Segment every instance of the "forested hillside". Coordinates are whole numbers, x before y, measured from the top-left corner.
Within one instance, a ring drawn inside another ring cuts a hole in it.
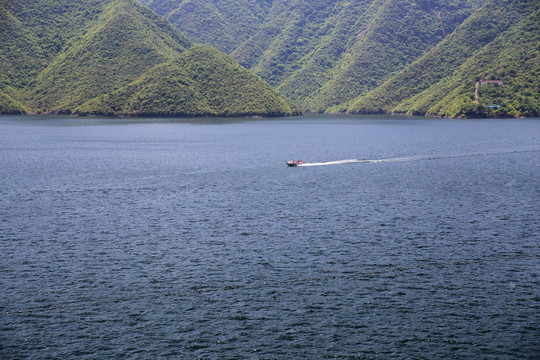
[[[77,114],[125,115],[148,116],[157,114],[164,115],[247,116],[259,114],[267,116],[278,116],[286,114],[294,114],[295,109],[292,103],[278,94],[275,90],[258,77],[242,68],[238,63],[212,47],[199,45],[190,48],[177,57],[153,68],[134,82],[117,90],[89,101],[75,110]]]
[[[299,111],[369,113],[400,113],[440,116],[536,116],[540,113],[538,13],[540,2],[527,0],[238,0],[99,0],[81,3],[68,0],[14,0],[0,2],[0,113],[38,112],[125,115],[289,115]],[[271,85],[275,90],[226,56],[206,46],[193,48],[193,43],[208,44],[225,52]]]
[[[243,65],[257,74],[308,111],[344,111],[366,113],[400,112],[444,116],[498,116],[538,114],[539,103],[536,82],[538,70],[538,42],[534,32],[539,18],[534,16],[539,3],[528,0],[356,0],[351,1],[337,0],[260,0],[256,1],[238,0],[151,0],[148,6],[171,20],[174,25],[193,36],[194,41],[215,46],[229,53]],[[481,80],[501,80],[482,84]]]
[[[280,95],[261,79],[254,76],[227,56],[207,47],[193,49],[192,42],[167,21],[135,0],[97,0],[79,3],[68,0],[14,0],[0,2],[0,109],[0,113],[46,112],[63,113],[142,115],[289,115],[297,112],[294,104]],[[180,63],[188,58],[197,65],[178,73],[174,79],[167,78],[157,70],[164,64]],[[192,98],[183,102],[171,88],[165,85],[168,80],[182,83]],[[145,85],[130,97],[119,97],[118,93],[141,85]],[[219,91],[200,91],[208,81]],[[222,98],[220,91],[233,93],[234,97]],[[129,99],[130,103],[123,103],[121,99]],[[159,89],[159,93],[153,93],[151,89]],[[116,99],[110,103],[104,99]],[[157,97],[160,105],[156,106]]]
[[[248,39],[264,25],[269,19],[274,17],[286,8],[293,0],[274,1],[270,0],[185,0],[181,1],[175,0],[150,0],[147,5],[158,13],[164,16],[194,41],[198,43],[211,45],[220,50],[230,53]]]
[[[414,63],[379,87],[353,101],[347,110],[351,112],[366,113],[377,113],[392,112],[425,115],[450,116],[538,116],[540,109],[540,38],[539,3],[522,0],[490,0],[452,34]]]

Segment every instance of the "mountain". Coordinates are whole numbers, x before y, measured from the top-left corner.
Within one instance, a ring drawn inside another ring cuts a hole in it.
[[[293,0],[184,0],[150,0],[147,5],[153,10],[167,18],[170,22],[197,43],[210,45],[227,53],[231,53],[260,29],[266,23],[280,14],[295,1]]]
[[[235,61],[212,47],[200,45],[190,48],[174,59],[159,65],[147,72],[136,81],[115,91],[91,100],[76,109],[75,113],[83,115],[90,114],[113,115],[148,116],[155,114],[177,116],[181,115],[194,116],[200,115],[211,116],[247,116],[254,115],[279,116],[285,114],[293,114],[297,111],[293,103],[279,95],[275,90],[261,79],[243,68]]]
[[[188,0],[171,2],[167,0],[151,0],[148,5],[151,9],[164,16],[195,42],[203,44],[210,44],[218,49],[229,53],[249,38],[249,36],[257,30],[260,24],[264,22],[271,6],[271,1],[265,0]]]
[[[0,44],[0,109],[2,113],[38,112],[96,114],[157,115],[183,114],[198,115],[289,115],[297,112],[292,103],[224,54],[208,48],[194,48],[192,42],[167,21],[135,0],[97,0],[81,3],[65,0],[15,0],[0,2]],[[181,102],[167,85],[169,81],[184,82],[191,92],[200,94],[191,101]],[[187,71],[176,73],[177,78],[169,79],[161,70],[164,64],[181,63],[188,58],[194,65]],[[215,98],[220,92],[201,91],[204,82],[211,82],[218,89],[237,92],[236,97],[230,96],[224,101]],[[146,87],[129,98],[130,103],[118,103],[120,92],[134,89],[142,84]],[[115,99],[113,110],[106,111],[104,99]],[[161,96],[161,106],[155,106],[156,96]],[[259,95],[248,96],[252,93],[263,94],[268,98],[261,99]],[[159,94],[147,90],[152,88],[161,90]]]
[[[370,0],[268,0],[264,1],[220,0],[152,0],[148,5],[186,33],[192,34],[194,41],[219,47],[301,106],[302,110],[319,112],[386,113],[401,113],[446,116],[506,116],[513,114],[532,116],[539,106],[537,85],[538,59],[535,15],[539,2],[527,0]],[[482,80],[500,80],[483,84]]]
[[[314,53],[309,54],[307,64],[292,74],[291,78],[279,86],[280,90],[294,98],[293,94],[303,91],[300,85],[303,80],[316,74],[317,65],[329,58],[326,54],[335,52],[336,44],[342,44],[343,51],[337,59],[333,59],[329,75],[320,82],[320,87],[312,89],[301,103],[312,111],[341,110],[341,104],[346,103],[362,93],[380,84],[391,75],[411,63],[440,41],[466,18],[475,9],[469,1],[450,2],[446,1],[414,1],[393,0],[373,3],[366,9],[363,1],[352,5],[345,5],[337,15],[334,29]],[[350,16],[355,13],[359,16]]]
[[[415,62],[377,88],[358,98],[349,106],[348,111],[358,113],[377,113],[392,112],[425,115],[450,116],[506,116],[513,115],[538,116],[540,109],[540,70],[539,3],[521,0],[490,0],[443,41]],[[481,80],[497,80],[487,82],[483,85]]]
[[[233,57],[308,110],[321,111],[354,99],[360,94],[379,85],[386,79],[417,59],[451,32],[478,8],[483,0],[455,0],[451,1],[433,0],[366,0],[362,1],[328,0],[313,1],[294,0],[253,1],[246,5],[244,1],[234,0],[237,16],[245,26],[241,35],[223,28],[229,19],[234,25],[239,23],[221,0],[198,1],[196,6],[189,0],[154,0],[149,3],[150,7],[171,20],[176,26],[187,33],[202,32],[206,35],[193,39],[216,47],[223,43],[223,37],[235,38],[236,42],[224,47]]]
[[[24,106],[10,97],[10,96],[0,91],[0,114],[22,114],[26,113],[26,110]]]

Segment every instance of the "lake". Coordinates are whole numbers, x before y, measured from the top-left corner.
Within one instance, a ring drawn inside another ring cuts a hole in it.
[[[24,116],[0,118],[0,359],[70,358],[87,359],[196,359],[540,359],[540,119],[449,120],[408,117],[311,115],[285,119],[120,119]],[[286,160],[304,160],[306,166],[286,167]]]

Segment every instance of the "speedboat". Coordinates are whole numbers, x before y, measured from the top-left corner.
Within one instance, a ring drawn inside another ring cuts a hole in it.
[[[290,160],[289,162],[288,160],[286,164],[291,167],[295,167],[300,166],[303,164],[303,161],[301,160],[294,161]]]

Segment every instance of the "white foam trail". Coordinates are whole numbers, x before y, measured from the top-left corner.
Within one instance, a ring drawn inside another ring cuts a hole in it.
[[[353,163],[364,162],[366,161],[355,159],[348,159],[346,160],[342,160],[325,162],[313,163],[303,163],[299,166],[318,166],[333,165],[344,164]]]
[[[427,156],[405,157],[396,158],[376,159],[351,159],[331,161],[327,162],[307,163],[303,163],[298,166],[320,166],[335,165],[357,163],[374,163],[397,162],[417,161],[424,160],[456,159],[483,156],[496,155],[529,152],[535,152],[540,151],[540,149],[533,148],[535,149],[524,149],[504,151],[494,152],[449,155],[445,156],[444,155],[438,156]]]
[[[309,163],[304,163],[299,166],[317,166],[338,165],[342,164],[361,163],[375,163],[388,162],[407,161],[416,160],[419,158],[414,158],[401,158],[379,159],[372,159],[374,160],[366,159],[351,159],[332,161],[327,162]]]

